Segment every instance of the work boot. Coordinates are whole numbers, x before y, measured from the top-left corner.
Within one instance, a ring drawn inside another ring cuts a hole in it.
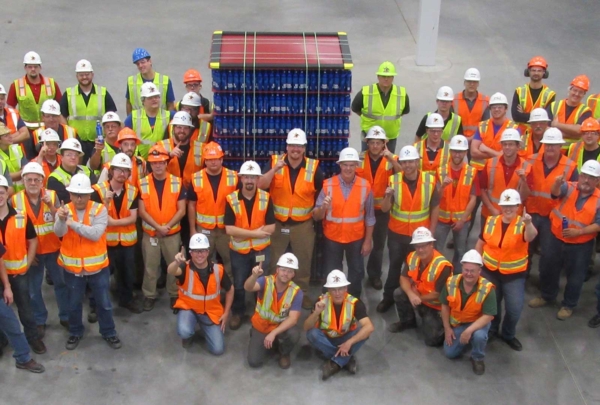
[[[483,375],[485,372],[485,364],[483,360],[476,360],[472,358],[471,359],[472,366],[473,372],[477,375]]]
[[[69,337],[65,347],[66,347],[67,350],[72,350],[76,349],[81,339],[81,337],[79,336],[70,335]]]
[[[588,325],[591,328],[596,328],[600,327],[600,315],[598,314],[597,314],[589,320]]]
[[[231,330],[236,330],[240,328],[242,321],[241,316],[239,315],[234,314],[231,318],[229,324]]]
[[[193,341],[193,337],[189,337],[191,338],[183,339],[182,340],[182,346],[185,350],[186,349],[190,347],[191,347]]]
[[[149,298],[145,297],[147,298],[144,298],[143,306],[143,310],[146,311],[151,311],[154,307],[155,303],[155,299]]]
[[[29,344],[30,347],[34,353],[38,354],[42,354],[46,353],[47,349],[46,349],[45,345],[41,339],[36,339],[38,340],[32,340]]]
[[[31,359],[27,362],[23,363],[16,363],[16,368],[25,370],[29,371],[33,373],[43,373],[45,370],[44,366],[38,363],[35,360]]]
[[[141,303],[137,300],[133,299],[124,305],[119,305],[122,307],[128,309],[131,313],[138,314],[142,313],[144,310]]]
[[[324,381],[340,371],[340,366],[336,363],[330,360],[328,360],[323,364],[322,369],[322,380]]]
[[[369,278],[369,282],[372,287],[376,290],[380,290],[384,287],[383,286],[381,279],[378,277],[372,277],[374,278]]]
[[[528,305],[532,308],[537,308],[542,307],[548,304],[548,301],[547,301],[541,297],[536,297],[529,301]]]
[[[287,355],[280,355],[279,360],[278,362],[281,369],[288,369],[291,365],[291,359],[289,354]]]
[[[390,298],[386,298],[384,297],[381,302],[377,305],[376,310],[376,311],[380,313],[384,313],[387,312],[394,303],[394,300]]]
[[[308,310],[314,309],[313,308],[314,305],[313,302],[309,296],[305,294],[303,297],[302,304],[302,308]]]
[[[397,322],[392,324],[388,327],[388,331],[392,333],[397,333],[402,332],[408,329],[415,328],[417,327],[417,323],[416,320],[412,320],[414,321],[406,322]]]
[[[574,310],[566,307],[561,307],[557,314],[557,319],[561,320],[565,320],[571,316]]]
[[[38,338],[43,339],[45,335],[46,325],[37,325]]]
[[[112,349],[118,349],[122,347],[122,344],[117,335],[110,337],[103,337],[103,338]]]
[[[512,349],[516,351],[522,351],[523,348],[522,345],[519,340],[515,337],[516,338],[508,339],[502,338],[503,341]]]
[[[69,329],[69,325],[68,320],[60,320],[60,325],[64,327],[64,328],[68,330]]]
[[[88,318],[87,316],[88,323],[96,323],[98,319],[97,316],[96,309],[94,308],[90,308],[90,312],[88,314]]]
[[[346,366],[346,370],[347,369],[349,373],[353,375],[357,373],[358,367],[357,362],[355,356],[351,356],[350,360],[349,361]]]

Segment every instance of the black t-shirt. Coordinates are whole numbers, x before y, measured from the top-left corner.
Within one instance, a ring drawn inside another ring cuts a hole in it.
[[[15,209],[12,206],[8,205],[8,213],[4,219],[0,219],[0,229],[2,236],[2,240],[5,241],[7,236],[5,234],[9,218],[16,215],[17,213]],[[33,224],[25,214],[26,226],[26,239],[29,240],[38,237]],[[11,237],[11,235],[8,236]]]
[[[165,185],[167,178],[161,180],[157,179],[153,176],[152,179],[153,182],[158,196],[159,208],[162,208],[162,202],[163,198],[162,198]],[[178,201],[184,200],[186,197],[186,188],[182,187],[179,194],[178,199]]]
[[[592,113],[591,111],[587,111],[582,114],[581,115],[578,120],[575,124],[581,125],[585,119],[592,117]],[[571,114],[580,106],[573,107],[568,105],[565,105],[565,115],[566,119],[570,118]],[[555,118],[551,110],[551,105],[550,103],[546,109],[546,110],[548,114],[550,122],[551,121]]]
[[[183,173],[188,157],[190,149],[190,145],[189,143],[187,144],[178,146],[182,151],[183,152],[181,156],[177,158],[178,160],[179,167],[180,171],[180,173]]]
[[[115,205],[115,209],[117,213],[117,219],[120,219],[120,212],[126,192],[124,187],[119,195],[115,194],[113,198],[113,201]],[[99,193],[95,190],[91,197],[91,200],[98,203],[105,204],[100,197]],[[138,209],[139,193],[134,200],[131,205],[130,210]],[[109,190],[114,191],[110,185],[109,182]]]
[[[250,199],[246,199],[240,191],[237,191],[238,195],[238,199],[244,203],[246,212],[247,213],[248,223],[252,223],[252,212],[255,202],[256,198],[256,194]],[[235,215],[229,203],[227,203],[224,218],[224,225],[234,226],[236,221]],[[275,224],[275,218],[271,199],[269,198],[268,204],[265,217],[265,225]]]
[[[190,259],[189,264],[191,270],[197,273],[204,288],[206,290],[209,279],[210,274],[212,274],[214,270],[213,268],[213,264],[209,262],[208,266],[200,269],[196,267],[194,263]],[[225,291],[229,291],[232,285],[231,281],[225,272],[223,272],[223,277],[220,281],[220,288]],[[186,264],[182,263],[179,267],[183,270],[182,274],[176,277],[176,278],[181,286],[185,283],[186,273]]]
[[[530,117],[530,113],[520,112],[517,110],[517,106],[520,105],[520,101],[516,89],[513,96],[511,108],[511,114],[514,122],[525,123],[529,121]],[[528,84],[529,90],[531,95],[532,103],[535,104],[541,94],[542,88],[536,89],[532,89]],[[555,96],[548,100],[548,106],[554,101]]]
[[[583,150],[582,162],[584,163],[588,161],[589,160],[597,160],[597,159],[600,154],[600,147],[599,147],[592,151]]]
[[[369,155],[368,154],[369,161],[370,159],[371,175],[374,180],[378,168],[383,160],[383,159],[384,158],[380,157],[376,160],[375,160]]]
[[[219,186],[223,172],[223,171],[216,175],[212,175],[207,172],[206,173],[213,192],[213,197],[216,201]],[[188,187],[187,193],[187,197],[188,201],[192,201],[194,202],[198,200],[197,195],[195,191],[192,182]],[[238,181],[237,190],[241,189],[242,183]]]
[[[3,257],[6,252],[6,248],[5,248],[4,244],[0,243],[0,257]]]
[[[357,321],[367,317],[367,312],[366,307],[363,302],[358,298],[354,308],[354,316]],[[342,308],[343,303],[338,305],[334,303],[333,308],[334,306],[335,315],[339,325]]]
[[[70,193],[66,190],[66,186],[57,179],[53,177],[48,177],[47,188],[56,192],[58,199],[66,204],[71,203],[70,197]],[[89,176],[91,185],[96,184],[97,178],[92,171]],[[73,174],[72,172],[71,175],[72,176],[78,173],[86,173],[78,166]],[[61,164],[62,169],[68,172],[62,165]]]
[[[452,275],[452,267],[448,266],[445,266],[442,271],[435,285],[435,291],[440,293],[444,287],[448,278]],[[420,279],[423,273],[427,266],[423,263],[420,263],[418,272],[417,279]],[[408,264],[409,263],[405,262],[402,269],[401,275],[408,277]]]

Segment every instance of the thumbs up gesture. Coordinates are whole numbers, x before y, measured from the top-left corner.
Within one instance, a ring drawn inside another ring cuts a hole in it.
[[[64,203],[65,202],[61,200],[61,203],[59,208],[57,211],[59,219],[63,221],[66,221],[68,217],[68,210],[65,206]]]
[[[41,193],[42,195],[42,200],[46,205],[51,206],[52,200],[50,194],[47,190],[42,189]]]

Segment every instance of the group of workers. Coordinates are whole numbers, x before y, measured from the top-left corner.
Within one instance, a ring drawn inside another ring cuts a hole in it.
[[[417,327],[419,317],[425,345],[442,346],[447,357],[456,359],[470,343],[473,372],[483,375],[486,342],[497,337],[519,352],[522,348],[515,331],[524,305],[525,281],[531,269],[531,258],[539,245],[541,295],[528,303],[534,309],[557,300],[561,270],[566,269],[567,283],[557,318],[565,321],[576,307],[595,249],[595,239],[600,229],[600,109],[596,95],[581,103],[590,85],[585,75],[574,78],[567,99],[558,101],[542,80],[547,77],[547,64],[541,57],[532,58],[525,72],[531,81],[514,91],[511,120],[507,118],[508,98],[499,92],[488,98],[477,91],[481,73],[472,67],[465,74],[465,89],[458,96],[446,85],[437,92],[437,110],[424,116],[414,142],[395,153],[402,118],[410,109],[406,88],[392,84],[397,71],[390,61],[380,64],[377,83],[363,87],[352,103],[352,110],[360,116],[364,141],[361,155],[353,147],[339,151],[339,174],[326,180],[317,160],[306,157],[307,134],[299,127],[288,132],[285,155],[273,155],[264,168],[248,160],[237,171],[223,166],[223,149],[211,139],[211,103],[201,95],[201,73],[188,69],[183,78],[188,93],[176,104],[170,77],[154,72],[149,52],[138,47],[132,54],[139,73],[127,78],[126,118],[122,123],[109,92],[93,83],[92,63],[83,59],[76,64],[77,85],[61,93],[54,80],[41,75],[41,56],[31,51],[24,58],[25,76],[14,81],[8,92],[0,85],[0,231],[3,260],[0,269],[4,300],[0,302],[0,350],[10,342],[17,367],[39,373],[45,370],[29,353],[45,353],[44,337],[49,315],[41,292],[45,272],[53,286],[60,324],[68,330],[67,350],[75,350],[84,336],[83,305],[89,296],[88,323],[98,322],[101,336],[113,350],[122,346],[114,325],[110,294],[111,273],[116,280],[118,305],[136,314],[154,309],[163,276],[184,349],[190,346],[199,327],[209,352],[217,356],[225,352],[224,330],[238,330],[245,320],[247,292],[255,298],[247,357],[250,367],[260,367],[275,348],[280,368],[290,368],[292,351],[300,336],[298,324],[303,309],[312,311],[302,324],[309,342],[323,357],[322,376],[324,380],[344,369],[353,374],[357,371],[356,353],[375,329],[361,298],[366,259],[368,286],[384,292],[377,313],[396,307],[399,320],[388,328],[393,334]],[[329,274],[318,300],[310,299],[309,284],[316,237],[315,220],[323,223],[322,264]],[[467,240],[481,204],[481,228],[476,245],[469,250]],[[143,266],[141,297],[134,292],[136,264]],[[382,283],[383,253],[387,243],[389,254],[388,278]],[[443,253],[450,232],[455,251],[448,260]],[[600,314],[590,320],[590,327],[600,327]],[[19,321],[8,306],[15,301]]]

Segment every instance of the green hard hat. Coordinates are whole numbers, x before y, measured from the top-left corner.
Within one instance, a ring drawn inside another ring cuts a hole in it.
[[[380,65],[378,70],[377,73],[378,76],[395,76],[397,75],[395,66],[389,61],[385,61]]]

